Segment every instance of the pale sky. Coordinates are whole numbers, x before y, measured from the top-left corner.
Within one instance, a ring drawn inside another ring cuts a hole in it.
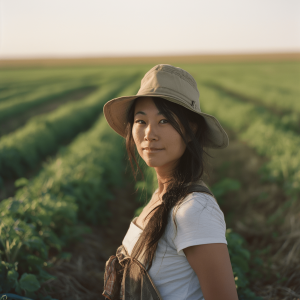
[[[216,54],[237,53],[284,52],[300,52],[300,0],[153,0],[149,1],[139,0],[0,0],[0,58],[76,57],[144,55]]]

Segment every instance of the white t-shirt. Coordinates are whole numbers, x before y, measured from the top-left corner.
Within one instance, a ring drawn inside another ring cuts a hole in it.
[[[208,194],[197,192],[193,192],[188,195],[178,209],[175,218],[177,226],[177,233],[175,237],[175,227],[172,215],[174,208],[170,212],[167,226],[164,234],[159,241],[149,274],[164,300],[202,300],[204,299],[199,282],[198,277],[191,267],[182,249],[195,245],[217,243],[222,243],[227,244],[225,236],[226,226],[223,213],[214,198]],[[143,230],[133,223],[135,219],[131,223],[122,243],[125,247],[130,255],[134,246]]]

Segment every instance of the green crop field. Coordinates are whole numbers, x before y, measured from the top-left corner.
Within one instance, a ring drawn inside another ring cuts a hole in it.
[[[138,175],[136,182],[129,167],[124,140],[109,127],[103,115],[103,105],[109,100],[119,96],[137,94],[142,76],[154,65],[144,64],[126,65],[108,65],[30,68],[29,67],[0,69],[0,295],[9,299],[100,299],[105,261],[122,239],[133,216],[139,214],[157,186],[155,171],[140,161],[144,176]],[[289,300],[300,298],[300,62],[279,62],[173,64],[191,72],[197,82],[200,93],[200,103],[202,111],[216,116],[227,132],[230,140],[229,147],[223,150],[209,150],[211,175],[205,179],[215,195],[225,215],[228,246],[237,289],[240,300],[255,299]]]

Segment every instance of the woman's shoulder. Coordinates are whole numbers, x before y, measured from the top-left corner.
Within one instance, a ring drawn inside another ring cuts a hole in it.
[[[210,218],[214,215],[214,219],[215,218],[222,220],[224,219],[224,215],[217,202],[215,198],[211,195],[207,193],[201,192],[194,192],[187,195],[180,204],[176,207],[174,212],[177,220],[185,220],[192,219],[195,217],[199,216],[199,212],[204,218],[204,214],[205,215]]]
[[[214,197],[209,194],[201,192],[193,192],[186,196],[183,200],[178,209],[173,211],[175,215],[175,219],[171,226],[174,233],[172,237],[174,243],[179,254],[182,249],[194,245],[214,243],[227,243],[225,238],[226,226],[224,215]]]
[[[219,207],[219,206],[215,198],[211,195],[205,192],[192,192],[187,195],[180,204],[179,207],[179,208],[184,207],[215,207],[215,206]]]

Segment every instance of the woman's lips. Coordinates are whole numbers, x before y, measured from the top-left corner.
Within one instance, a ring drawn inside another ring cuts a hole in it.
[[[164,150],[164,149],[149,148],[145,148],[142,150],[148,153],[154,153]]]

